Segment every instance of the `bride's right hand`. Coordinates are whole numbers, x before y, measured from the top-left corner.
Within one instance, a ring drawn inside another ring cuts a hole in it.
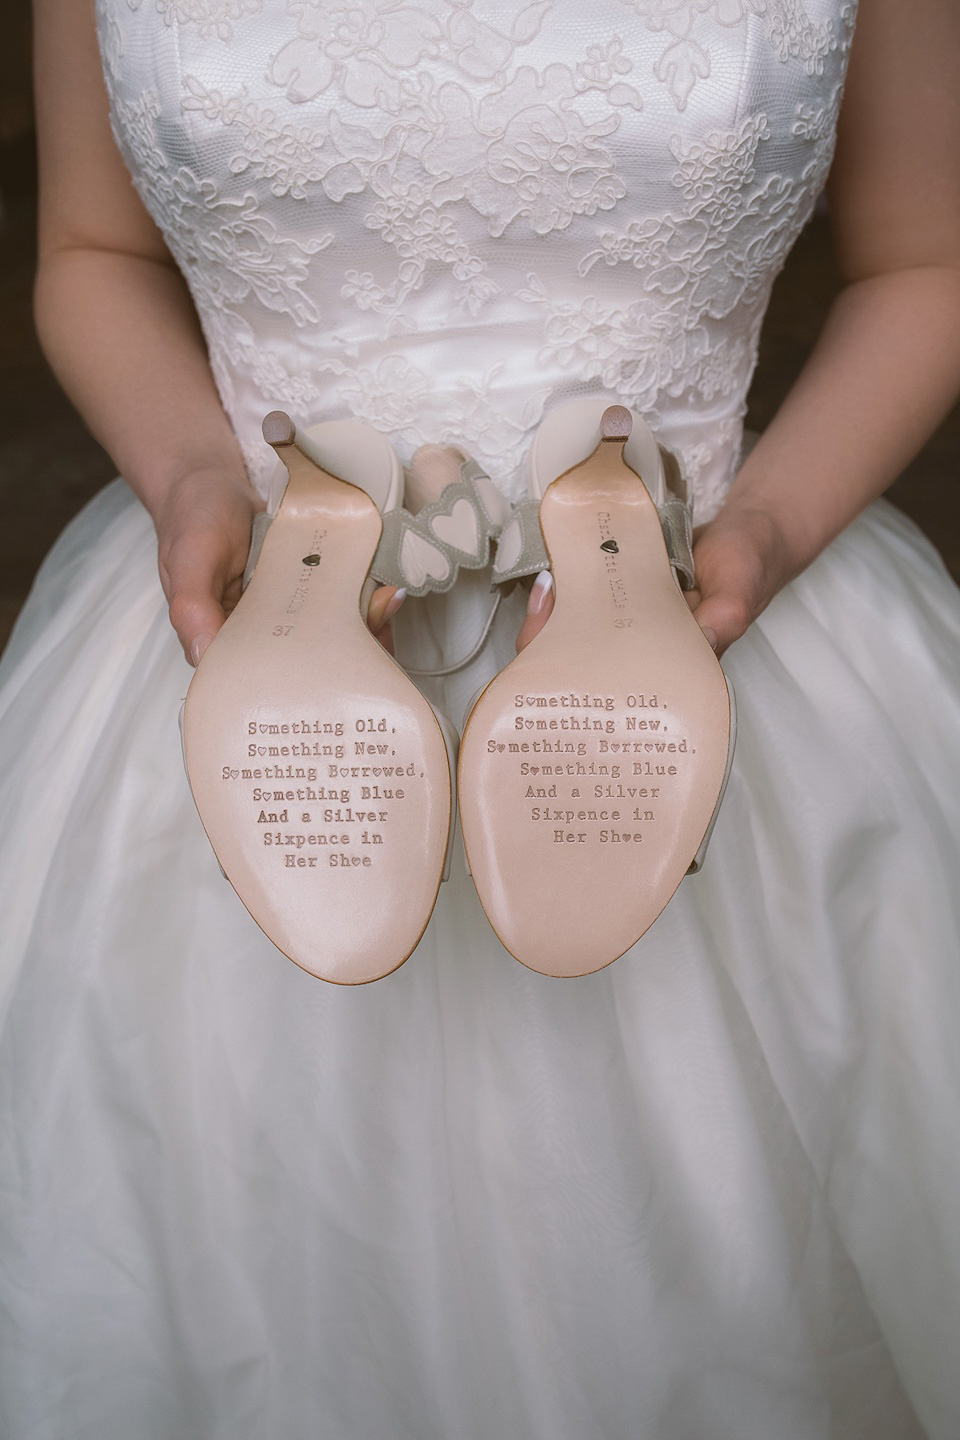
[[[189,662],[194,666],[239,599],[254,514],[263,509],[263,502],[244,477],[235,479],[220,472],[200,472],[190,474],[170,486],[153,516],[158,538],[158,565],[161,583],[169,605],[169,617]]]
[[[265,507],[262,499],[244,478],[233,478],[217,470],[189,474],[170,487],[153,517],[158,537],[158,567],[171,621],[189,662],[195,666],[239,599],[254,516]],[[371,597],[367,620],[372,633],[392,652],[391,620],[404,596],[392,587],[379,587]]]

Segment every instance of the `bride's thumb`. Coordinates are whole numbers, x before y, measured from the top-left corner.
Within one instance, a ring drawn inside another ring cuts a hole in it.
[[[731,593],[712,593],[705,598],[693,610],[693,614],[708,641],[719,656],[737,639],[743,634],[753,617],[747,602],[741,597]]]
[[[170,621],[177,634],[189,664],[196,666],[224,621],[225,615],[222,607],[211,594],[197,590],[179,589],[172,594],[169,607]]]
[[[516,648],[518,653],[528,645],[542,629],[552,613],[555,598],[552,575],[548,570],[543,570],[537,575],[530,592],[526,616],[516,641]]]

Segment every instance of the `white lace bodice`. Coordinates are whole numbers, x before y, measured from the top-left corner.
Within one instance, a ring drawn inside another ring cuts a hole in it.
[[[302,423],[351,412],[388,432],[404,454],[426,440],[460,441],[514,497],[526,442],[551,396],[587,389],[609,389],[645,414],[687,463],[700,520],[714,512],[734,472],[759,330],[771,285],[827,177],[855,10],[846,0],[337,0],[98,0],[98,25],[116,137],[143,198],[192,288],[221,393],[259,484],[273,461],[258,435],[263,411],[282,405]]]

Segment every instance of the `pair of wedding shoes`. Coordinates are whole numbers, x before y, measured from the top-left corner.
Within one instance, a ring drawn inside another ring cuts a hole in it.
[[[389,441],[356,421],[335,421],[301,431],[280,411],[267,416],[262,430],[286,469],[254,531],[242,598],[203,656],[189,687],[182,716],[185,765],[198,811],[222,869],[253,917],[279,949],[313,975],[346,985],[373,981],[403,964],[422,936],[449,868],[458,798],[465,850],[482,905],[504,947],[527,966],[555,977],[589,974],[623,954],[648,929],[688,872],[700,867],[729,773],[735,734],[733,694],[680,589],[693,583],[689,506],[679,468],[637,415],[595,397],[582,397],[557,406],[540,426],[529,455],[529,500],[514,511],[469,458],[439,499],[414,515],[402,509],[403,471]],[[470,702],[457,764],[458,733],[372,635],[363,620],[376,584],[403,585],[412,596],[451,588],[461,568],[484,568],[491,558],[495,588],[549,568],[555,577],[556,607],[540,634]]]

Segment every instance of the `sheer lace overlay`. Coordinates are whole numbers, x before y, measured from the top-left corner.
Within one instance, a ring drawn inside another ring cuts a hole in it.
[[[613,390],[651,420],[687,462],[699,520],[715,512],[736,466],[745,400],[770,285],[810,212],[828,171],[856,6],[831,0],[613,0],[578,8],[554,0],[476,5],[459,0],[363,0],[342,6],[313,0],[98,0],[99,27],[116,137],[143,198],[191,285],[222,394],[259,484],[272,463],[257,437],[260,413],[281,404],[306,422],[350,412],[387,431],[404,452],[425,441],[457,441],[472,451],[509,495],[518,495],[525,444],[551,397],[587,388]]]

